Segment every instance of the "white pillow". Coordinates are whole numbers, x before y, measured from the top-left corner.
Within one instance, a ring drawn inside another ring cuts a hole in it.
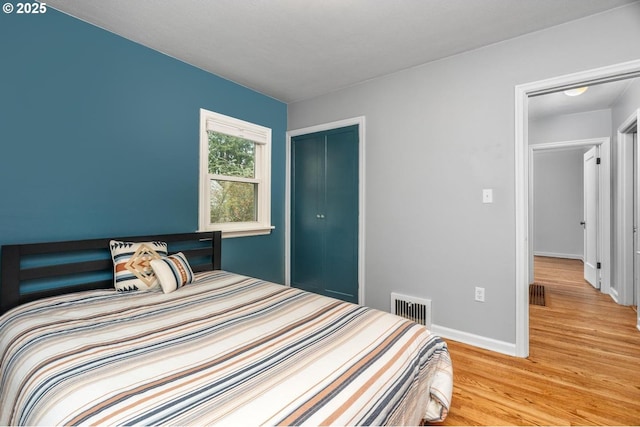
[[[170,293],[185,285],[193,282],[194,276],[193,272],[186,258],[183,253],[180,252],[173,255],[157,259],[151,260],[151,266],[157,278],[164,293]]]
[[[164,242],[141,242],[137,243],[111,240],[110,243],[110,248],[114,266],[114,286],[117,291],[127,291],[150,290],[158,287],[158,281],[149,262],[154,259],[159,259],[167,255],[167,244]]]

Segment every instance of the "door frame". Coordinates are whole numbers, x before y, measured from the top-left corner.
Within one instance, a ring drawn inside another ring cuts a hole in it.
[[[293,137],[355,125],[358,125],[358,139],[359,185],[358,191],[359,195],[358,207],[359,211],[358,220],[358,301],[359,305],[365,305],[365,187],[365,116],[351,118],[292,130],[286,131],[286,153],[285,160],[286,164],[285,183],[285,285],[291,286],[291,175],[292,145],[291,141]]]
[[[597,138],[536,144],[529,145],[529,169],[530,173],[529,182],[529,191],[528,216],[533,219],[534,199],[534,156],[534,152],[551,151],[556,151],[597,146],[597,154],[601,159],[598,183],[598,202],[597,239],[597,248],[598,258],[602,263],[599,280],[600,284],[599,288],[602,293],[610,293],[611,273],[611,227],[606,225],[611,223],[611,178],[610,137]],[[528,242],[529,256],[529,284],[534,282],[534,242],[533,237],[534,221],[530,220],[528,233],[531,237]]]
[[[634,190],[635,186],[634,180],[633,137],[633,130],[638,128],[640,116],[640,109],[636,109],[617,129],[618,166],[617,170],[618,178],[619,192],[620,196],[617,201],[618,222],[621,233],[618,239],[617,251],[618,255],[618,281],[622,286],[612,291],[611,295],[617,303],[630,306],[633,302],[634,271],[634,238],[633,228],[634,224],[633,211]],[[640,329],[640,313],[637,327]],[[639,296],[637,302],[640,302]]]
[[[515,178],[515,251],[516,321],[516,356],[525,357],[529,356],[529,328],[528,295],[530,263],[529,254],[529,183],[528,101],[528,97],[589,85],[640,76],[640,60],[635,60],[618,64],[519,85],[515,86],[515,148],[514,152]]]

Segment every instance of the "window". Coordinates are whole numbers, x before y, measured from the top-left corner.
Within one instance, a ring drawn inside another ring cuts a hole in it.
[[[224,237],[231,237],[266,234],[273,228],[270,223],[270,209],[271,129],[202,109],[200,119],[200,202],[199,223],[201,230],[221,230]]]

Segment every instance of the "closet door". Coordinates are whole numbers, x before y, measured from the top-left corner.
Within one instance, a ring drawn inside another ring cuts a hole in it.
[[[358,175],[358,130],[356,126],[327,132],[326,136],[325,189],[325,238],[326,246],[325,295],[351,302],[358,303]]]
[[[350,127],[295,137],[292,141],[292,178],[291,285],[299,288],[351,302],[358,303],[358,126]]]
[[[320,215],[324,208],[324,163],[325,139],[323,134],[314,134],[297,137],[292,140],[292,173],[291,210],[292,214],[291,223],[291,284],[295,287],[318,293],[323,293],[325,248],[324,237],[324,222]]]

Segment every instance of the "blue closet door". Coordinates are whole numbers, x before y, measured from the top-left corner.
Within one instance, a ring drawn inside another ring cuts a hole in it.
[[[291,281],[293,286],[354,303],[358,303],[358,175],[358,126],[343,128],[292,138],[292,228]]]
[[[325,223],[320,216],[324,206],[324,136],[315,134],[297,137],[292,140],[292,165],[291,240],[291,284],[296,287],[316,293],[323,293],[325,245],[324,227]]]

